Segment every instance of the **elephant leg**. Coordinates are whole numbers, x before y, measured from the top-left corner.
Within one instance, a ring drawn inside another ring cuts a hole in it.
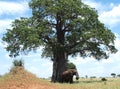
[[[69,83],[69,76],[66,76],[66,83]]]
[[[68,82],[73,83],[73,75],[72,77],[71,75],[70,80],[70,81]]]
[[[65,76],[62,76],[62,83],[68,83],[69,81],[69,77],[67,75],[63,75]]]

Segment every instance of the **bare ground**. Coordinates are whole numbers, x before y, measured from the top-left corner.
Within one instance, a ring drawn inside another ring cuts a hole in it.
[[[43,80],[38,78],[34,75],[27,71],[22,67],[15,67],[11,69],[9,73],[4,76],[0,79],[0,89],[55,89],[55,86],[51,84],[51,83],[47,81],[47,82]]]

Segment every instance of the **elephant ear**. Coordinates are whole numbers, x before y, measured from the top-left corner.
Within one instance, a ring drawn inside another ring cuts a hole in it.
[[[69,73],[69,71],[65,71],[61,74],[64,75],[65,75]]]

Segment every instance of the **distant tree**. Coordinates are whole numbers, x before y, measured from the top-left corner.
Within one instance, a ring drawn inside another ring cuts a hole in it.
[[[118,74],[117,77],[120,77],[120,74]]]
[[[116,76],[116,74],[115,73],[111,73],[111,75],[114,79]]]
[[[85,75],[85,78],[88,78],[88,75]]]
[[[92,76],[89,78],[96,78],[96,76]]]
[[[115,36],[111,31],[110,29],[106,28],[104,24],[99,21],[97,11],[89,6],[83,3],[82,4],[82,0],[30,0],[30,1],[29,5],[32,10],[32,16],[28,18],[23,18],[17,19],[12,23],[12,27],[9,29],[7,29],[7,33],[5,33],[2,40],[8,43],[6,49],[10,54],[11,57],[14,57],[19,56],[20,52],[27,54],[30,51],[35,50],[42,46],[44,47],[42,56],[46,57],[50,57],[53,61],[53,68],[52,81],[55,82],[61,82],[62,80],[61,74],[67,68],[68,56],[75,56],[79,55],[84,58],[93,56],[94,58],[98,60],[103,59],[107,59],[111,53],[115,53],[118,51],[117,50],[114,45]]]

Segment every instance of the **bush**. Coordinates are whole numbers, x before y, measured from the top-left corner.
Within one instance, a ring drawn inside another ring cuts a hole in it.
[[[68,62],[68,69],[76,69],[76,68],[75,64],[74,64],[70,62]]]
[[[24,63],[23,60],[15,60],[14,59],[13,64],[16,68],[16,66],[24,67]]]
[[[105,78],[100,79],[103,81],[107,81],[107,79]]]

